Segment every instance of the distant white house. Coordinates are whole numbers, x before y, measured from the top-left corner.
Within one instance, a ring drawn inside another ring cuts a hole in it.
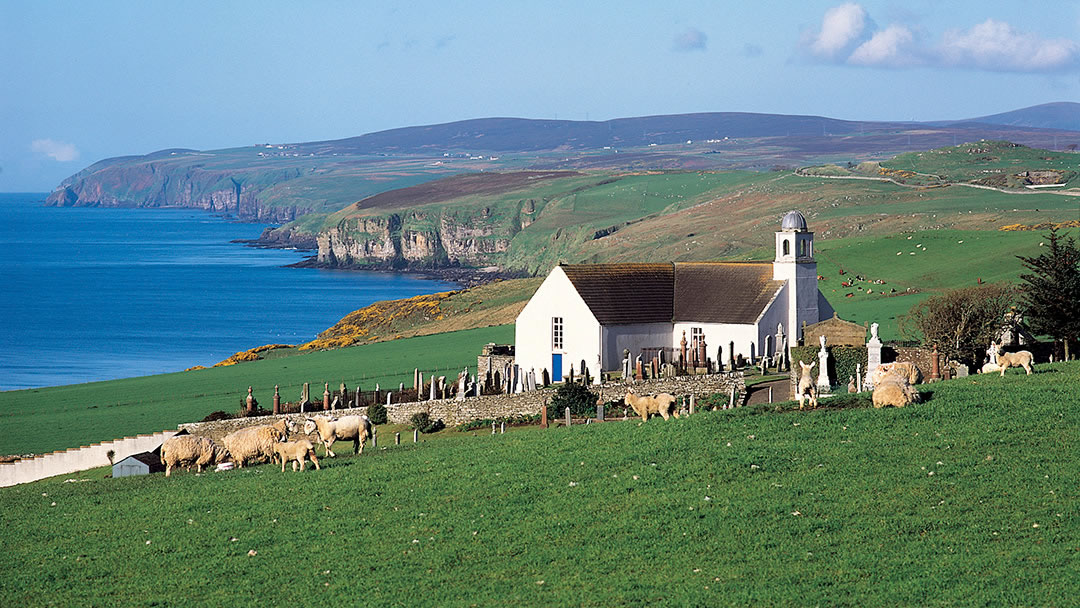
[[[621,369],[624,349],[633,361],[640,354],[647,360],[661,350],[670,355],[678,350],[684,333],[691,347],[703,339],[709,359],[716,359],[718,347],[723,349],[722,362],[739,355],[754,358],[775,355],[778,327],[789,337],[806,324],[832,317],[834,311],[817,288],[817,267],[813,255],[813,235],[800,211],[786,213],[775,237],[775,259],[771,262],[693,262],[563,265],[554,268],[516,319],[515,362],[524,370],[548,370],[553,381],[561,381],[572,365],[575,374],[580,374],[583,361],[593,378],[599,378],[600,372]]]

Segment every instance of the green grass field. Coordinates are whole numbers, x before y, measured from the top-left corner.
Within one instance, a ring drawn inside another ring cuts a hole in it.
[[[465,366],[475,368],[476,358],[484,344],[513,342],[513,326],[496,326],[286,357],[277,357],[233,366],[60,387],[0,392],[0,454],[43,453],[125,436],[174,428],[180,423],[198,421],[215,410],[237,412],[250,384],[262,408],[271,408],[274,384],[279,384],[283,402],[298,400],[303,382],[310,382],[312,400],[320,400],[324,382],[329,382],[333,391],[344,380],[352,391],[358,384],[365,390],[374,390],[377,382],[384,388],[412,382],[412,370],[418,366],[427,376],[434,372],[454,376]],[[34,431],[46,427],[50,432]]]
[[[843,319],[859,322],[879,322],[882,340],[899,339],[896,320],[924,298],[951,288],[975,286],[980,279],[985,283],[1003,282],[1018,283],[1020,274],[1025,271],[1017,255],[1036,256],[1040,253],[1039,243],[1045,241],[1044,235],[1036,231],[1009,232],[991,231],[926,230],[885,236],[880,235],[829,240],[816,243],[815,255],[819,274],[825,278],[819,281],[819,288]],[[844,281],[855,281],[850,288],[841,286]],[[873,280],[884,280],[885,285],[873,284]],[[865,281],[854,280],[858,276]]]
[[[424,442],[325,461],[323,471],[283,474],[271,465],[224,473],[63,482],[57,479],[1,489],[5,534],[0,593],[5,605],[228,605],[345,604],[458,606],[481,605],[833,605],[837,606],[1072,605],[1080,595],[1080,501],[1078,497],[1080,422],[1080,364],[1039,365],[1034,373],[961,379],[923,387],[926,402],[899,409],[851,408],[796,412],[774,406],[707,413],[668,422],[622,422]]]

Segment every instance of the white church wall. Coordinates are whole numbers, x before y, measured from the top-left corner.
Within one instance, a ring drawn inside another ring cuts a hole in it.
[[[778,325],[782,324],[790,346],[791,342],[791,329],[789,325],[790,321],[787,314],[787,305],[789,301],[789,291],[791,284],[790,282],[780,289],[779,293],[762,313],[757,322],[757,333],[758,355],[773,356],[776,352],[778,347],[775,336]],[[768,342],[768,347],[766,350],[766,342]]]
[[[538,289],[517,318],[515,326],[515,363],[526,371],[535,370],[539,379],[542,369],[552,372],[552,353],[561,353],[563,374],[567,374],[572,363],[576,374],[580,373],[580,361],[584,358],[594,377],[598,377],[599,368],[600,326],[584,301],[577,293],[569,279],[561,268],[556,267]],[[554,350],[552,339],[552,317],[561,317],[563,321],[563,348]]]
[[[648,324],[608,326],[604,328],[603,369],[608,371],[621,369],[624,348],[630,351],[630,357],[632,364],[644,348],[661,347],[670,346],[672,332],[672,323],[653,323]]]

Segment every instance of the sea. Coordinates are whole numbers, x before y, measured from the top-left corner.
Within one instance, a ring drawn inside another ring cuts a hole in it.
[[[194,209],[121,209],[44,207],[45,194],[0,194],[0,391],[73,384],[178,371],[197,365],[209,366],[238,352],[266,344],[307,342],[350,312],[374,302],[454,289],[453,283],[391,273],[285,267],[314,252],[249,247],[230,241],[257,238],[267,225],[235,222]]]

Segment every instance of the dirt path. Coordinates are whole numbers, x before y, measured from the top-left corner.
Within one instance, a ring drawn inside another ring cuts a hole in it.
[[[747,389],[748,394],[747,405],[756,405],[769,403],[769,388],[772,388],[773,397],[772,402],[780,402],[789,400],[788,396],[790,388],[789,380],[784,379],[754,385]]]

